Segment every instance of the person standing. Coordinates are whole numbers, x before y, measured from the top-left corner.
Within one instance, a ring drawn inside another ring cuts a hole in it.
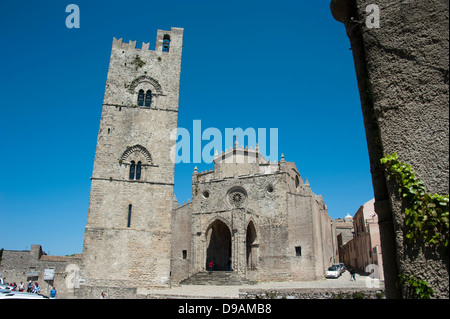
[[[353,268],[351,268],[350,271],[350,277],[351,275],[350,281],[356,281],[355,273],[356,273],[355,269]]]
[[[210,261],[208,267],[209,265],[209,272],[211,275],[214,265],[213,260]]]
[[[33,290],[33,293],[39,294],[40,292],[40,287],[38,281],[37,283],[36,281],[35,286]]]
[[[55,299],[56,297],[57,290],[56,289],[54,285],[52,289],[50,292],[50,299]]]
[[[30,293],[33,291],[33,285],[31,279],[28,283],[27,288],[27,292]]]

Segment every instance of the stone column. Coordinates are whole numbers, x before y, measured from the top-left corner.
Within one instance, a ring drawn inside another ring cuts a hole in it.
[[[397,188],[386,180],[380,160],[384,155],[397,153],[400,160],[409,164],[430,193],[448,194],[449,184],[449,103],[449,85],[448,81],[449,67],[448,1],[332,0],[330,6],[334,18],[344,24],[350,41],[354,59],[368,148],[375,199],[375,209],[379,219],[386,292],[387,298],[401,298],[401,293],[397,287],[398,273],[410,274],[431,284],[437,298],[449,298],[448,257],[423,245],[415,247],[406,247],[402,231],[404,211],[401,200],[396,193]],[[379,24],[373,23],[378,18]]]

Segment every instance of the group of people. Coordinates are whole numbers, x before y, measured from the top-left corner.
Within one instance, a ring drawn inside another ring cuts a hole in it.
[[[10,283],[6,283],[4,279],[0,278],[0,283],[8,285],[8,286],[14,288],[11,290],[15,291],[24,292],[25,290],[25,285],[22,281],[18,284],[15,283],[17,282]],[[38,294],[42,291],[41,290],[39,283],[37,282],[34,283],[30,280],[27,285],[27,289],[26,292],[29,293],[33,293]],[[51,291],[50,292],[50,298],[56,298],[56,295],[57,291],[55,287],[56,286],[53,286]]]
[[[40,283],[36,282],[33,284],[31,280],[28,283],[27,288],[27,292],[32,293],[40,293],[41,289],[39,284]],[[18,291],[23,291],[23,288],[22,290],[18,289],[20,290]],[[22,285],[22,282],[21,283]]]
[[[41,289],[39,284],[40,283],[36,282],[33,284],[31,280],[30,280],[27,285],[27,289],[26,292],[31,293],[36,293],[36,294],[40,293]],[[14,288],[11,290],[15,291],[24,292],[25,288],[25,285],[22,281],[18,284],[15,283],[17,282],[9,283],[4,283],[8,286]]]

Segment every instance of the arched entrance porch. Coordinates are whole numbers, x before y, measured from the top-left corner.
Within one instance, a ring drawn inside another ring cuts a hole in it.
[[[206,270],[223,271],[227,271],[231,270],[232,245],[231,234],[229,227],[223,222],[219,220],[215,220],[208,229],[206,233],[206,241],[207,245],[206,254],[206,263],[205,268]],[[209,264],[212,261],[214,265],[212,269],[210,269]]]

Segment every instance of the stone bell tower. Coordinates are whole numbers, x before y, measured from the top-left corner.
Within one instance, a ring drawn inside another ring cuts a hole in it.
[[[80,297],[99,296],[104,289],[111,297],[116,290],[108,287],[121,287],[122,297],[135,294],[137,288],[166,285],[170,284],[171,230],[171,217],[174,180],[174,161],[170,157],[170,151],[176,142],[170,139],[170,134],[177,126],[183,28],[171,28],[170,32],[158,29],[155,50],[149,50],[149,43],[143,43],[141,49],[136,49],[136,41],[125,43],[114,38],[112,48],[104,98],[91,184],[89,208],[83,248],[83,265],[81,271],[82,283],[79,291]]]

